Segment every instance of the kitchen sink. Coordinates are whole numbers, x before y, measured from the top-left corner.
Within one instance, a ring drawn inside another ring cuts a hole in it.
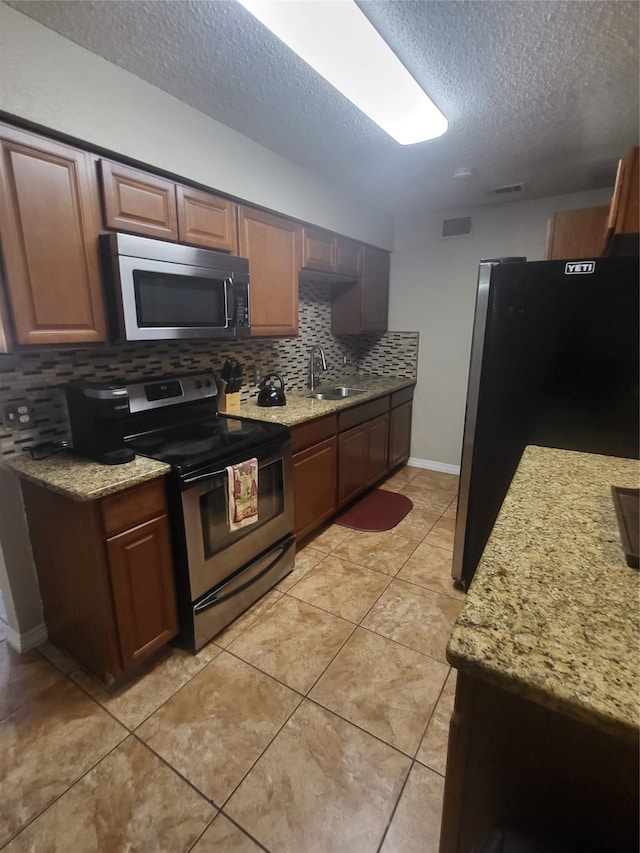
[[[361,389],[342,385],[316,391],[307,395],[309,398],[320,400],[339,400],[359,395],[360,394],[365,393],[365,389]]]

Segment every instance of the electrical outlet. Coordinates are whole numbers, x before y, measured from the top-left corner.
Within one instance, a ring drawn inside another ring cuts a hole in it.
[[[5,405],[2,411],[3,423],[6,428],[14,430],[16,429],[21,430],[26,429],[32,426],[32,421],[31,408],[27,400],[19,400],[13,403]]]

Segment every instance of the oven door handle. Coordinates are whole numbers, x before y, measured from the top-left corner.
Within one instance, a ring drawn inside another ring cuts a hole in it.
[[[217,590],[211,593],[194,606],[194,615],[200,614],[213,607],[231,598],[245,590],[271,571],[281,558],[283,552],[287,550],[288,544],[283,544],[278,547],[276,556],[259,573],[237,587],[233,587],[234,580],[233,578]],[[225,594],[224,588],[232,585],[232,590]],[[247,571],[252,567],[250,566],[244,570]]]
[[[181,481],[183,487],[189,486],[205,480],[220,476],[226,475],[226,468],[222,469],[222,470],[206,472],[192,477],[186,477]]]

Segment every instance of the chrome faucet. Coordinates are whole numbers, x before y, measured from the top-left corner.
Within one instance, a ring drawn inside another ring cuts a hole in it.
[[[316,385],[319,380],[319,375],[316,374],[316,356],[319,355],[321,359],[321,369],[326,372],[327,368],[326,357],[323,347],[320,345],[315,345],[311,347],[309,363],[309,384],[310,392],[313,393]]]

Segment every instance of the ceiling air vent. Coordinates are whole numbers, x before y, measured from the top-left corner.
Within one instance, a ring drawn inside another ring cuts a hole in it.
[[[488,194],[493,195],[504,195],[518,193],[525,191],[525,183],[517,183],[515,184],[505,185],[498,187],[493,188],[488,191]]]
[[[469,235],[471,231],[471,216],[447,219],[443,220],[442,227],[442,237],[444,238],[464,236]]]

